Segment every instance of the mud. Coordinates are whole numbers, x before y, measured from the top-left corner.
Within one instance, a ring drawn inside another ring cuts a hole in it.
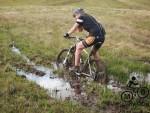
[[[72,101],[80,103],[85,106],[88,106],[97,111],[113,113],[120,112],[117,109],[116,105],[111,105],[106,108],[99,108],[97,105],[97,99],[98,97],[94,92],[89,94],[86,94],[85,90],[83,85],[79,79],[75,79],[69,80],[65,78],[61,78],[56,74],[54,74],[54,71],[58,69],[54,61],[50,64],[54,67],[50,68],[49,68],[39,65],[37,65],[29,59],[26,55],[22,54],[20,50],[13,45],[12,47],[11,45],[11,51],[16,54],[21,56],[22,58],[22,59],[26,61],[26,64],[21,64],[15,65],[14,70],[16,71],[16,75],[20,76],[27,79],[28,80],[34,82],[41,87],[42,87],[47,90],[48,95],[49,95],[53,98],[64,100],[72,100]],[[122,91],[122,88],[120,83],[112,78],[110,78],[106,87],[114,92],[118,92]],[[130,76],[136,76],[140,81],[144,80],[150,83],[150,73],[145,77],[147,78],[142,78],[142,75],[135,73],[131,73]],[[87,84],[91,82],[91,80],[89,79],[85,82],[87,82]]]

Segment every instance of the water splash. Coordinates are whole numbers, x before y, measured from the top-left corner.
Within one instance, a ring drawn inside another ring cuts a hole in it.
[[[13,45],[12,49],[11,47],[12,52],[17,53],[15,54],[21,55],[21,54],[20,50]]]
[[[14,41],[13,44],[11,48],[11,51],[16,54],[21,56],[23,60],[25,60],[28,64],[32,65],[36,65],[34,63],[30,61],[30,60],[26,55],[22,54],[20,50],[18,49],[20,48],[15,47]]]

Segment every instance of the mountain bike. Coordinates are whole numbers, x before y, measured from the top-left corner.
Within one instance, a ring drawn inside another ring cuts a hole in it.
[[[88,77],[93,78],[91,79],[97,81],[99,80],[104,83],[105,82],[107,81],[106,71],[106,67],[105,67],[104,63],[100,62],[99,66],[97,65],[97,61],[92,58],[92,53],[93,47],[89,48],[91,49],[89,53],[88,51],[84,49],[83,51],[85,54],[85,56],[81,55],[80,60],[80,76]],[[62,68],[66,70],[69,70],[69,68],[73,67],[75,62],[75,57],[76,43],[82,41],[83,39],[79,37],[70,37],[67,39],[74,39],[73,44],[68,48],[64,49],[63,48],[60,52],[57,57],[56,63],[58,68],[59,68],[63,69]],[[98,43],[100,43],[99,41]]]

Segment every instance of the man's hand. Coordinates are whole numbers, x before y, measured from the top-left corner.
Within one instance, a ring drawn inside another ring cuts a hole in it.
[[[64,35],[65,38],[68,38],[69,36],[68,32],[67,34],[66,32]]]

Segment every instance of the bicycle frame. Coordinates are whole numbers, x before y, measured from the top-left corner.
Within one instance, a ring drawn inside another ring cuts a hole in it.
[[[92,49],[91,49],[90,53],[87,52],[84,48],[83,51],[87,55],[87,59],[86,59],[83,67],[83,69],[81,69],[81,74],[90,77],[92,76],[92,69],[91,70],[90,57],[91,57],[91,52],[92,52]],[[72,50],[73,49],[75,48],[75,45],[74,46],[72,46],[69,48],[69,51],[67,52],[67,54],[63,62],[63,65],[65,65],[68,58]],[[82,72],[86,66],[88,65],[89,70],[90,74],[87,74],[87,73]],[[80,38],[74,37],[73,38],[76,38],[77,41],[79,42],[80,41],[82,40]],[[72,38],[72,37],[71,37]],[[80,59],[81,60],[81,59]]]

